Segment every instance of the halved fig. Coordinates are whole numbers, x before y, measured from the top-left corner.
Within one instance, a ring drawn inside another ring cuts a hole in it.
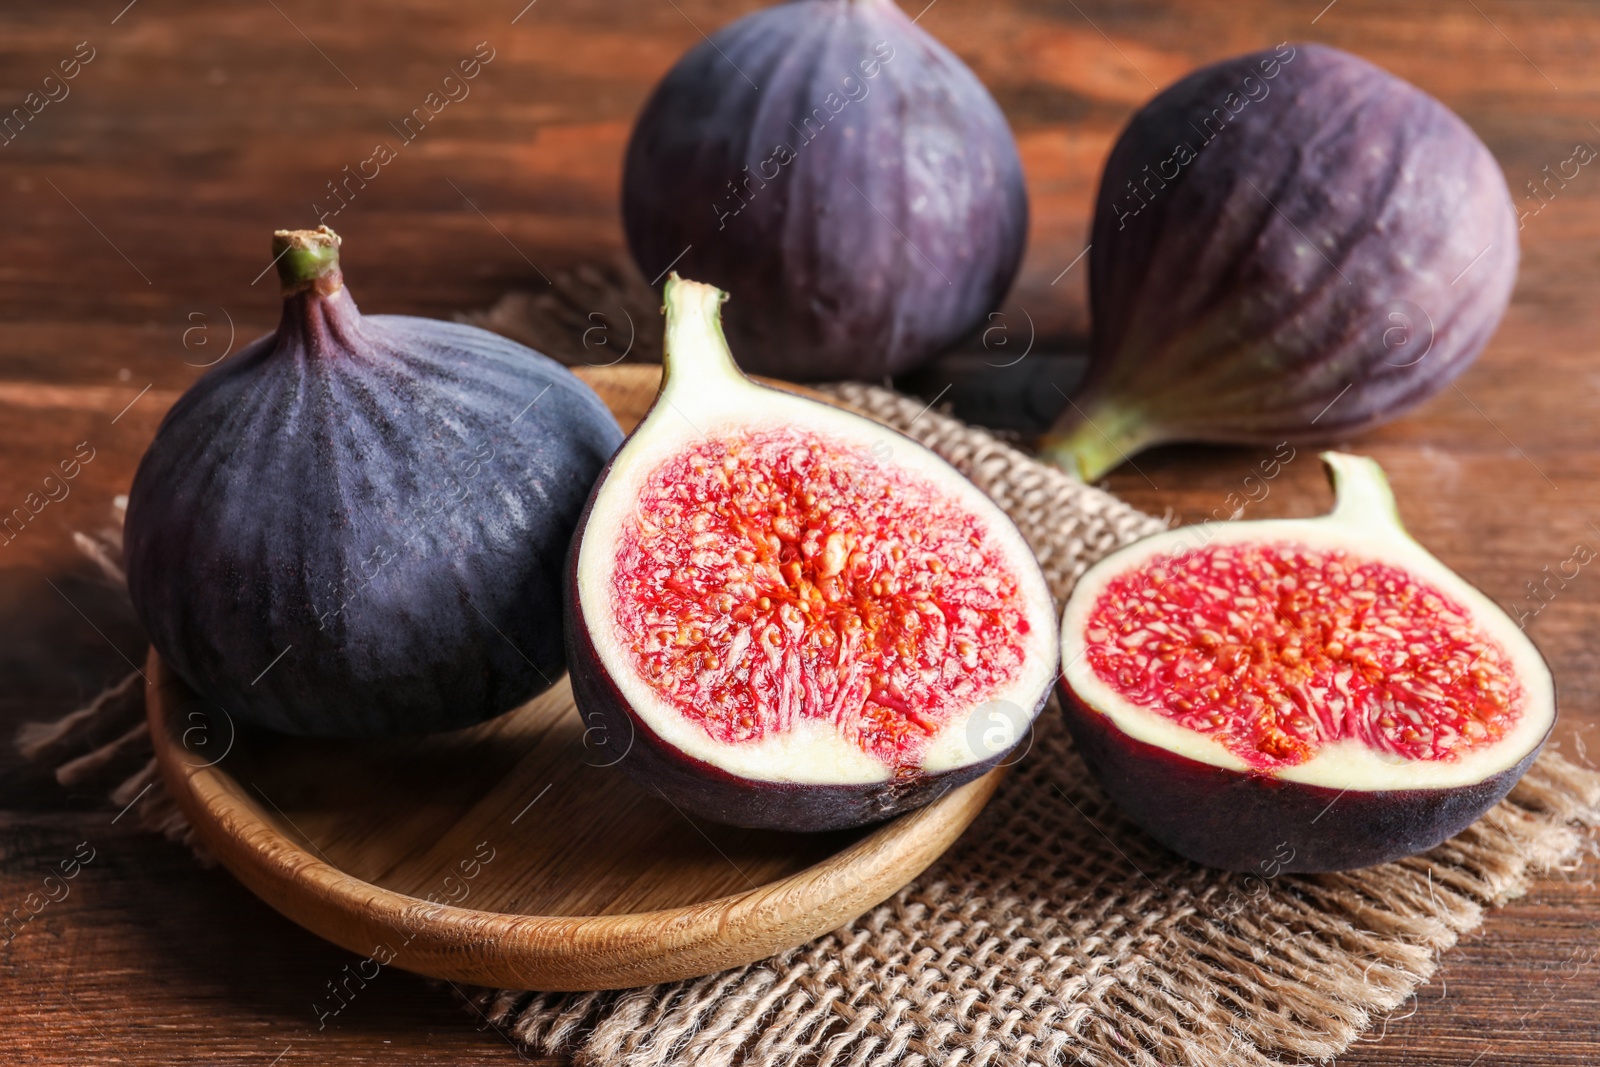
[[[864,824],[927,802],[995,765],[1025,736],[1057,675],[1055,616],[1045,579],[1029,547],[1005,514],[956,470],[918,443],[859,415],[750,381],[736,367],[719,325],[723,291],[673,276],[666,285],[665,373],[658,399],[595,484],[570,555],[566,628],[575,700],[595,739],[625,771],[687,812],[742,826],[818,831]]]
[[[1062,623],[1062,701],[1075,741],[1104,788],[1129,817],[1165,845],[1199,863],[1236,870],[1329,871],[1372,865],[1426,850],[1462,830],[1504,797],[1533,761],[1553,726],[1556,710],[1553,680],[1542,656],[1520,628],[1485,595],[1452,572],[1405,532],[1382,470],[1370,458],[1324,452],[1338,498],[1333,512],[1321,518],[1209,523],[1166,531],[1128,546],[1087,570],[1067,602]]]

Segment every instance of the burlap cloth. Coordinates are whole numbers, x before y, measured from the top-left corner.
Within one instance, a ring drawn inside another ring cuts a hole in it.
[[[1576,863],[1600,814],[1600,775],[1548,751],[1505,801],[1468,830],[1427,854],[1366,870],[1327,875],[1238,875],[1206,870],[1173,856],[1119,817],[1084,771],[1052,703],[1040,719],[1029,750],[976,824],[946,856],[892,899],[832,934],[757,964],[691,981],[618,992],[550,994],[483,990],[478,1004],[496,1027],[532,1052],[572,1055],[578,1062],[632,1067],[762,1065],[1178,1064],[1213,1067],[1321,1061],[1336,1056],[1433,973],[1439,953],[1482,921],[1483,909],[1525,892],[1531,877]],[[1162,528],[1163,523],[1047,467],[996,438],[884,388],[844,383],[825,390],[939,451],[1010,513],[1039,556],[1058,601],[1090,563],[1123,543]],[[589,268],[559,276],[552,292],[511,298],[473,319],[572,361],[610,362],[632,336],[630,359],[652,351],[641,335],[660,336],[653,295],[621,271]],[[60,722],[24,726],[17,741],[29,758],[53,760],[62,782],[120,781],[112,803],[124,805],[154,781],[137,808],[143,824],[182,841],[191,836],[156,776],[143,723],[141,686],[123,683]],[[120,581],[120,531],[113,527],[77,540],[113,582]]]

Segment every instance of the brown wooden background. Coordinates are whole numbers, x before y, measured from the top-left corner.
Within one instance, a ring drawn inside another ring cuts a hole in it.
[[[495,51],[465,100],[452,104],[336,217],[353,290],[365,309],[446,316],[543,283],[539,272],[618,256],[617,172],[628,125],[650,84],[700,35],[759,5],[749,0],[505,0],[489,3],[136,0],[18,1],[0,7],[0,109],[10,110],[86,40],[95,57],[0,153],[0,512],[10,512],[85,440],[95,458],[0,556],[0,732],[71,709],[122,674],[144,645],[127,611],[90,579],[69,532],[101,524],[166,408],[236,331],[239,344],[274,324],[273,279],[261,279],[273,227],[312,225],[327,184],[358,164],[481,41]],[[0,1059],[8,1063],[318,1064],[510,1062],[516,1054],[450,993],[398,972],[381,975],[322,1033],[310,1008],[352,958],[289,925],[219,872],[200,870],[181,849],[113,822],[101,796],[65,790],[0,746],[0,911],[9,912],[84,840],[96,851],[63,902],[51,905],[0,952]],[[1501,159],[1516,195],[1581,141],[1600,145],[1600,11],[1576,4],[1497,0],[1131,3],[1100,0],[935,0],[920,24],[954,47],[991,87],[1015,126],[1029,176],[1035,220],[1023,277],[1009,304],[1038,323],[1040,352],[1078,346],[1085,328],[1084,264],[1051,283],[1082,249],[1098,166],[1129,110],[1198,63],[1290,39],[1317,39],[1354,50],[1435,93],[1462,114]],[[1600,369],[1591,353],[1599,337],[1600,171],[1588,166],[1526,223],[1521,277],[1507,322],[1476,368],[1418,414],[1358,441],[1389,468],[1414,533],[1507,606],[1582,543],[1600,549]],[[1590,867],[1548,879],[1459,948],[1409,1008],[1344,1061],[1354,1065],[1592,1064],[1600,1053],[1600,897]],[[1530,626],[1553,663],[1564,702],[1560,744],[1577,755],[1600,715],[1600,575],[1585,568]],[[1197,520],[1221,505],[1268,450],[1162,449],[1112,477],[1113,488],[1144,508]],[[1321,474],[1305,449],[1250,514],[1307,514],[1326,505]]]

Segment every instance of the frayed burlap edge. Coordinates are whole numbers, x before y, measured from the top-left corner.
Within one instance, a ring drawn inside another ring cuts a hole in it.
[[[969,834],[916,882],[843,929],[772,959],[700,979],[627,991],[579,994],[481,990],[477,1004],[495,1026],[533,1052],[573,1056],[577,1063],[628,1067],[782,1065],[1174,1064],[1214,1067],[1328,1060],[1402,1003],[1433,973],[1439,953],[1482,922],[1483,909],[1525,892],[1531,878],[1575,862],[1589,839],[1578,828],[1600,824],[1600,776],[1548,751],[1503,803],[1457,837],[1424,855],[1366,870],[1325,875],[1244,876],[1200,869],[1165,852],[1121,819],[1088,778],[1052,706],[1041,719],[1026,755]],[[1058,602],[1088,565],[1121,544],[1162,527],[1160,522],[912,399],[870,386],[844,384],[825,390],[939,451],[999,502],[1036,550]],[[60,781],[81,788],[103,783],[119,808],[133,801],[140,823],[207,856],[158,780],[144,724],[142,690],[131,677],[56,723],[24,725],[16,740],[26,757],[56,766]],[[542,332],[589,322],[563,298],[501,305],[486,324],[538,345]],[[77,542],[113,584],[121,584],[120,523]],[[632,296],[613,297],[608,273],[560,281],[571,290],[627,308]]]

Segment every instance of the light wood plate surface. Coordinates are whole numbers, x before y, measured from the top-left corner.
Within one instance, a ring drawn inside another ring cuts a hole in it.
[[[200,836],[229,870],[267,903],[300,925],[364,957],[361,972],[389,965],[452,981],[551,991],[620,988],[696,976],[758,960],[835,929],[891,895],[937,858],[979,814],[1005,772],[998,769],[922,809],[868,830],[810,835],[736,829],[693,819],[631,781],[586,734],[565,677],[548,692],[509,714],[467,730],[418,738],[355,741],[291,738],[239,726],[194,693],[150,652],[150,731],[166,785]],[[621,366],[580,370],[629,429],[648,408],[660,378],[656,366]]]

